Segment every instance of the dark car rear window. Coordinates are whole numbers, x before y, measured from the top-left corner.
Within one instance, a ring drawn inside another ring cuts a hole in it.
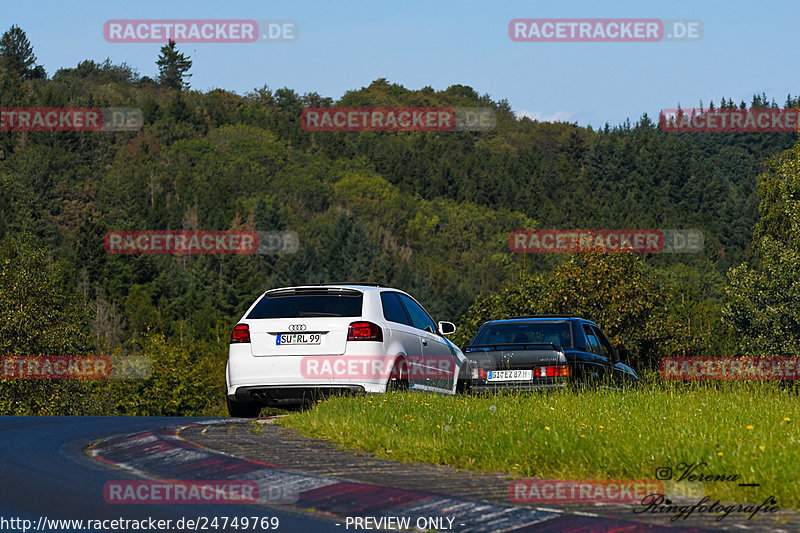
[[[266,294],[256,305],[248,315],[247,319],[293,318],[312,317],[359,317],[362,313],[363,294],[358,291],[292,290]]]
[[[471,344],[476,345],[519,344],[550,343],[559,345],[565,348],[572,348],[572,334],[569,322],[550,322],[536,321],[534,322],[522,322],[490,324],[481,329]]]
[[[402,305],[398,299],[397,293],[387,292],[382,292],[381,296],[384,318],[390,321],[397,323],[405,324],[410,326],[411,323]]]

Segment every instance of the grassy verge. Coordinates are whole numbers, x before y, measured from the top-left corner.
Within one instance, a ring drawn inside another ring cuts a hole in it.
[[[800,461],[800,433],[795,416],[800,414],[800,396],[773,384],[740,382],[711,385],[653,384],[622,393],[607,391],[506,394],[480,397],[446,396],[412,393],[335,398],[318,404],[313,410],[280,419],[282,424],[309,436],[330,440],[344,447],[374,451],[377,456],[400,461],[417,461],[448,465],[466,469],[500,471],[516,478],[534,477],[564,479],[654,479],[656,467],[672,467],[675,476],[664,484],[666,493],[719,498],[739,503],[760,502],[773,494],[781,508],[800,508],[800,493],[795,475]],[[680,463],[708,463],[695,472],[738,476],[738,481],[675,482]],[[739,487],[738,483],[760,483],[760,487]]]

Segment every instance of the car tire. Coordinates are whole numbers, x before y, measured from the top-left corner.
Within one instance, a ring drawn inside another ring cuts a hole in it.
[[[386,392],[400,392],[409,390],[408,367],[406,360],[401,358],[396,361],[389,379],[386,386]]]
[[[261,406],[255,403],[249,402],[241,402],[233,401],[229,398],[227,398],[227,406],[230,417],[243,418],[256,418],[260,414]]]

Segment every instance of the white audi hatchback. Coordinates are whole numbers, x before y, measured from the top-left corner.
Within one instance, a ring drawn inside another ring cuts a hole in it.
[[[435,322],[416,300],[403,291],[371,284],[344,283],[301,286],[268,290],[256,300],[233,329],[226,372],[227,402],[230,415],[237,417],[256,417],[263,406],[297,406],[333,394],[351,392],[382,393],[396,389],[416,389],[452,394],[467,386],[470,375],[467,360],[461,350],[444,337],[456,331],[452,322]]]

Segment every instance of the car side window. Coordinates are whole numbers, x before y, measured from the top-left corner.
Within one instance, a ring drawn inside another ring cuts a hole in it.
[[[411,326],[411,322],[402,305],[398,299],[398,294],[391,292],[383,292],[380,294],[384,318],[392,322],[403,324]]]
[[[589,352],[599,355],[603,355],[603,352],[599,342],[595,334],[590,326],[584,323],[583,328],[587,341],[587,347]]]
[[[599,328],[593,327],[597,340],[598,340],[604,356],[611,360],[613,359],[613,349],[610,343],[602,332]]]
[[[423,308],[408,296],[398,293],[397,296],[402,303],[411,319],[412,326],[418,329],[427,330],[433,333],[437,333],[437,327],[435,323]]]

